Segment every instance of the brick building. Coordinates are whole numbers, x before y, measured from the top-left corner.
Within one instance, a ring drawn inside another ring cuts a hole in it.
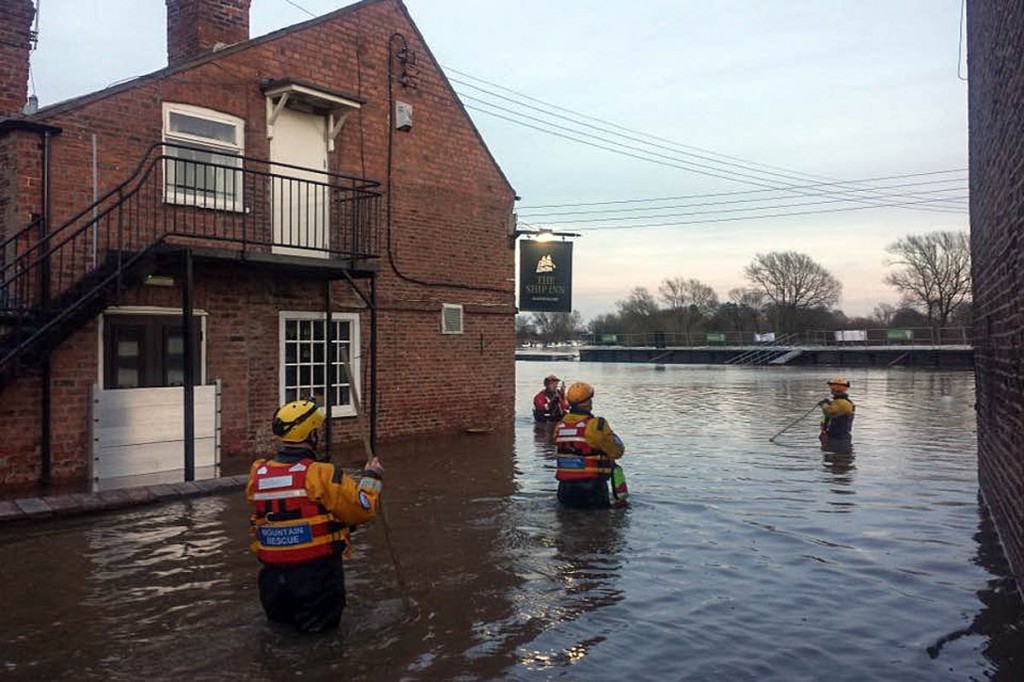
[[[1024,592],[1024,4],[1016,0],[990,0],[967,3],[968,19],[971,249],[975,323],[974,327],[980,485],[1021,591]]]
[[[184,450],[193,450],[196,466],[211,465],[217,457],[246,459],[271,447],[269,421],[280,402],[312,394],[330,398],[329,436],[336,448],[368,431],[384,440],[511,424],[514,399],[514,254],[507,237],[515,196],[400,0],[367,0],[262,37],[249,40],[249,0],[167,0],[168,68],[34,112],[25,108],[33,10],[32,0],[0,0],[0,211],[3,263],[0,303],[0,488],[43,481],[73,482],[182,467]]]

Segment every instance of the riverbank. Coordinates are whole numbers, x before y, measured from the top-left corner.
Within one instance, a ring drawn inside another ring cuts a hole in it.
[[[908,367],[938,369],[973,369],[973,347],[963,345],[933,346],[780,346],[734,346],[668,347],[664,348],[611,346],[607,347],[590,346],[578,349],[580,362],[726,365],[727,364],[811,367],[816,366],[851,367]]]

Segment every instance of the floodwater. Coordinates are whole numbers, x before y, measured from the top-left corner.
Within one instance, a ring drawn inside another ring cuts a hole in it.
[[[347,563],[349,603],[339,632],[304,637],[265,622],[255,592],[256,561],[248,552],[245,502],[239,493],[62,522],[2,528],[0,541],[0,677],[27,680],[285,679],[466,680],[493,679],[749,680],[1024,680],[1024,613],[977,495],[973,378],[971,373],[868,369],[849,372],[857,408],[854,456],[822,456],[812,414],[771,443],[769,439],[824,397],[826,370],[565,363],[518,363],[518,414],[513,431],[385,448],[387,530],[381,520],[356,534],[355,556]],[[632,504],[626,510],[572,511],[557,507],[547,431],[534,429],[529,413],[531,396],[549,371],[596,385],[596,409],[624,439]]]

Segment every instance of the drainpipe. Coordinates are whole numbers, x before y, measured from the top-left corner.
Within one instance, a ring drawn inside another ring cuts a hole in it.
[[[371,275],[370,290],[370,313],[371,325],[370,334],[371,358],[370,381],[371,386],[370,399],[370,443],[372,452],[377,452],[377,398],[378,394],[377,373],[378,360],[377,345],[378,328],[377,305],[376,296],[377,292],[376,281],[377,276],[375,272]]]
[[[186,249],[184,255],[184,276],[182,284],[183,350],[184,436],[184,480],[187,482],[195,480],[195,425],[194,374],[193,350],[196,346],[193,331],[193,258],[191,249]]]
[[[49,486],[52,480],[52,469],[51,454],[52,442],[51,411],[52,401],[51,350],[47,348],[43,359],[41,369],[41,431],[40,435],[41,463],[40,483],[44,486]],[[42,133],[41,163],[42,167],[41,198],[42,213],[41,230],[41,238],[47,241],[49,237],[51,216],[51,198],[50,145],[51,131],[45,129]],[[43,305],[48,307],[50,296],[49,256],[42,261],[40,291]],[[48,243],[43,250],[44,255],[48,248]]]

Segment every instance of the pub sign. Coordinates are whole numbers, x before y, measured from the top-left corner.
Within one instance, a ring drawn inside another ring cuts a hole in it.
[[[519,310],[524,311],[549,312],[572,312],[571,292],[572,284],[572,242],[524,240],[520,242],[520,281]]]

